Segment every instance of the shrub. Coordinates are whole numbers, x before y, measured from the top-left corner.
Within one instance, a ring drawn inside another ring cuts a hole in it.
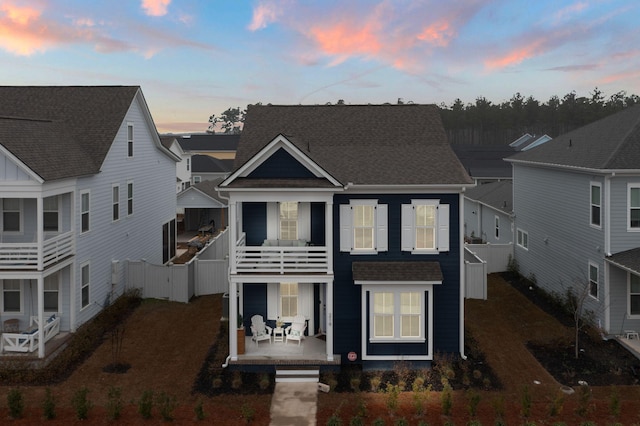
[[[471,389],[467,391],[468,405],[469,416],[474,417],[477,415],[477,408],[480,401],[480,394],[472,389]]]
[[[610,396],[609,401],[609,410],[612,416],[616,418],[620,415],[621,407],[621,403],[618,390],[617,388],[614,388]]]
[[[201,400],[200,398],[194,408],[195,416],[196,414],[196,419],[200,421],[205,419],[205,415],[202,398]]]
[[[22,418],[24,411],[24,402],[22,393],[19,389],[11,389],[7,395],[7,400],[9,411],[11,418],[16,419]]]
[[[252,422],[255,416],[255,409],[247,403],[243,403],[241,407],[241,414],[246,423],[248,424]]]
[[[452,395],[452,390],[451,386],[447,382],[444,387],[441,393],[441,406],[443,415],[448,416],[451,414],[453,402]]]
[[[116,420],[120,418],[121,413],[123,406],[122,396],[122,391],[120,387],[115,387],[111,386],[108,390],[108,400],[106,405],[107,415],[110,420]]]
[[[525,385],[522,390],[521,399],[522,415],[526,418],[528,418],[531,414],[532,398],[529,387]]]
[[[53,393],[51,389],[47,387],[45,390],[45,397],[43,403],[43,414],[44,418],[48,420],[52,420],[56,418],[55,409],[55,399]]]
[[[398,407],[398,402],[400,391],[398,385],[393,385],[389,382],[387,382],[385,393],[386,393],[386,403],[387,407],[392,414],[395,413]]]
[[[144,419],[148,419],[152,417],[153,399],[154,395],[153,391],[149,390],[145,390],[142,394],[141,398],[138,402],[138,411]]]
[[[355,415],[350,419],[349,426],[364,426],[364,421],[362,417],[358,415]]]
[[[175,396],[166,393],[163,391],[157,395],[156,400],[159,411],[161,416],[163,420],[168,421],[173,421],[173,413],[177,405],[177,400]]]
[[[590,387],[587,385],[580,385],[578,393],[578,404],[576,410],[576,414],[582,417],[586,417],[590,410],[590,403],[592,395]]]
[[[92,404],[88,398],[89,391],[86,387],[82,387],[75,392],[72,398],[71,403],[76,413],[76,417],[80,420],[84,420],[88,418],[88,413],[92,405]]]

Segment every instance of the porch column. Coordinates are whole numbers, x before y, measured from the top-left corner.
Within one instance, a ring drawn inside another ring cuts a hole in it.
[[[39,335],[38,344],[38,358],[44,358],[45,354],[44,316],[44,302],[43,298],[44,294],[44,277],[40,274],[37,279],[37,302],[38,330]]]
[[[231,277],[229,287],[229,318],[228,322],[229,326],[229,353],[231,361],[238,361],[237,346],[237,331],[236,333],[237,325],[238,306],[237,295],[237,282]]]
[[[333,275],[333,205],[332,201],[328,201],[325,205],[325,242],[327,257],[328,273]]]
[[[44,238],[43,199],[41,195],[36,198],[36,230],[37,252],[38,259],[37,260],[37,271],[43,271],[44,267]]]
[[[326,335],[326,351],[327,361],[334,361],[333,336],[334,336],[333,319],[333,280],[326,282],[327,289],[326,290],[326,322],[327,326]]]
[[[237,243],[238,236],[236,214],[237,214],[236,203],[230,201],[228,206],[229,210],[229,221],[228,225],[229,231],[229,263],[230,273],[233,274],[237,273],[236,267],[237,263],[236,259]],[[234,315],[230,318],[236,318]],[[233,297],[235,300],[235,292]]]

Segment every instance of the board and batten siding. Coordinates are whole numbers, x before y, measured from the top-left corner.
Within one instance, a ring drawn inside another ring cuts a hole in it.
[[[0,181],[32,181],[31,177],[20,168],[13,160],[7,157],[7,156],[0,152]]]
[[[599,301],[588,296],[586,308],[594,311],[600,320],[604,312],[603,300],[604,282],[604,234],[602,229],[590,226],[590,190],[591,182],[604,182],[603,177],[586,174],[571,173],[560,170],[525,166],[520,164],[514,164],[514,254],[519,266],[521,274],[526,277],[535,276],[538,285],[547,291],[564,295],[569,287],[575,286],[576,279],[584,286],[589,278],[589,262],[596,264],[599,269]],[[517,232],[518,228],[528,233],[528,251],[517,245]]]
[[[76,326],[81,325],[100,311],[113,290],[115,297],[122,295],[125,275],[123,260],[128,259],[135,260],[144,259],[149,263],[162,264],[162,225],[175,218],[176,212],[176,162],[156,147],[152,135],[157,131],[146,123],[139,95],[133,102],[101,167],[101,172],[93,176],[78,179],[76,197],[76,231],[77,235],[75,285],[75,301],[77,312]],[[90,261],[90,304],[81,309],[81,266]],[[90,231],[81,234],[81,207],[80,192],[90,190]],[[120,219],[114,222],[112,218],[112,188],[114,184],[120,185]],[[127,123],[134,123],[134,153],[132,158],[127,158]],[[130,180],[134,183],[133,215],[127,216],[127,184]],[[117,285],[112,289],[112,272]]]

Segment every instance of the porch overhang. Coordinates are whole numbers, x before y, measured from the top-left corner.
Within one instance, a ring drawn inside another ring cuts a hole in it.
[[[443,277],[439,262],[429,261],[372,261],[368,262],[364,261],[357,261],[352,263],[353,280],[356,285],[387,284],[416,284],[427,285],[442,284]]]
[[[619,268],[631,273],[635,274],[640,275],[640,247],[620,252],[605,257],[605,261]]]

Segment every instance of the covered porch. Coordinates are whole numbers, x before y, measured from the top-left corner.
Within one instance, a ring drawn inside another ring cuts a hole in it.
[[[257,365],[261,364],[278,365],[340,365],[340,355],[334,355],[331,361],[327,361],[326,342],[326,337],[322,335],[315,336],[306,336],[299,346],[296,342],[274,342],[272,336],[271,341],[262,341],[257,344],[252,340],[250,335],[245,337],[245,350],[244,354],[238,356],[237,360],[229,362],[230,364],[239,365]]]

